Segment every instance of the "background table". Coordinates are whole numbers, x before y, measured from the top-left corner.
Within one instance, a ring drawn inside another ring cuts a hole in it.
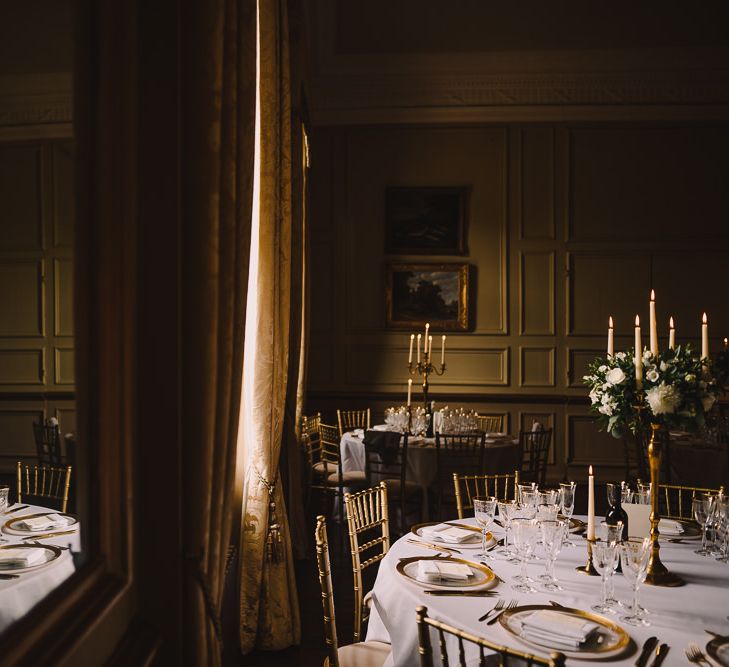
[[[639,649],[647,638],[654,635],[671,646],[663,666],[686,665],[685,649],[689,642],[695,642],[703,649],[710,638],[705,629],[729,635],[729,565],[693,553],[699,542],[674,544],[662,541],[661,558],[668,568],[685,579],[686,585],[678,589],[641,585],[640,603],[649,610],[651,626],[636,628],[620,621],[620,614],[606,614],[630,634]],[[501,644],[547,656],[549,652],[524,643],[506,631],[499,623],[490,626],[476,620],[495,604],[497,598],[427,596],[422,591],[427,585],[413,582],[400,575],[395,568],[400,558],[418,555],[434,555],[438,552],[406,542],[407,535],[395,543],[381,562],[373,592],[373,604],[366,639],[392,643],[392,654],[385,665],[414,666],[419,665],[415,608],[425,604],[430,616]],[[579,546],[564,547],[557,560],[555,572],[565,590],[554,592],[541,591],[535,594],[521,594],[511,589],[512,579],[520,567],[500,559],[492,561],[493,569],[505,581],[494,588],[506,601],[514,599],[520,604],[549,604],[550,599],[566,606],[588,610],[600,597],[601,579],[576,572],[575,567],[586,562],[586,542],[582,537],[573,535],[571,539]],[[615,596],[620,600],[630,600],[631,590],[624,576],[615,574]],[[636,652],[611,661],[609,665],[632,666],[637,656]],[[544,572],[544,561],[532,561],[527,570],[532,577]],[[595,661],[570,659],[567,664],[595,664]],[[504,533],[495,525],[492,531],[497,538]]]
[[[57,559],[41,567],[24,573],[18,572],[19,578],[6,580],[0,578],[0,632],[27,613],[35,605],[72,574],[76,570],[71,552],[79,552],[81,547],[79,526],[77,533],[39,540],[43,543],[60,547],[67,547]],[[31,505],[27,509],[0,516],[3,525],[10,519],[43,512],[53,512],[57,510]],[[2,537],[8,541],[0,545],[5,546],[12,544],[28,544],[31,540],[23,540],[23,536],[7,534],[3,530]],[[2,572],[12,574],[12,570]],[[38,532],[43,535],[46,530]]]

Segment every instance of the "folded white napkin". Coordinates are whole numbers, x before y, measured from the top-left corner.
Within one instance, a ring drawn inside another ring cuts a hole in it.
[[[684,533],[684,529],[682,525],[678,522],[673,520],[660,518],[658,527],[660,534],[671,535],[680,535]]]
[[[67,526],[72,521],[67,517],[55,513],[47,515],[25,519],[14,525],[21,529],[33,531],[46,531]]]
[[[421,529],[421,536],[427,539],[438,541],[453,543],[460,543],[471,540],[476,534],[474,531],[453,526],[443,523],[425,527]]]
[[[364,437],[364,430],[359,428],[358,429],[354,429],[352,432],[355,437],[362,438]]]
[[[444,581],[468,581],[469,577],[473,577],[473,573],[470,567],[462,563],[442,562],[431,560],[422,560],[418,562],[418,569],[416,577],[418,581],[429,583]]]
[[[28,567],[44,562],[46,550],[41,548],[10,548],[0,550],[0,568],[8,569]]]
[[[388,431],[390,427],[386,424],[377,424],[373,426],[372,425],[372,430],[381,431]]]
[[[577,648],[586,641],[600,626],[588,620],[551,610],[543,610],[532,613],[522,621],[522,634],[531,637],[537,641],[546,642],[550,645],[558,645],[573,648]]]

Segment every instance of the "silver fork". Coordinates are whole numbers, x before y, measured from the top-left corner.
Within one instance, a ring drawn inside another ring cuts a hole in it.
[[[482,616],[477,620],[482,621],[487,619],[492,613],[495,613],[502,609],[504,605],[504,599],[499,599],[494,606],[490,609]]]
[[[517,600],[512,600],[499,612],[498,612],[487,621],[487,625],[493,625],[503,613],[518,606]]]
[[[687,658],[690,662],[698,664],[708,665],[709,667],[713,667],[713,666],[706,657],[698,645],[694,643],[690,643],[686,649],[685,652]]]

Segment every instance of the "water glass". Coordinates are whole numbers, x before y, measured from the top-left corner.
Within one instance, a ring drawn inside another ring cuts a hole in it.
[[[716,560],[723,562],[729,562],[729,499],[725,497],[718,500],[716,505],[717,523],[717,546],[719,549],[719,555]]]
[[[511,530],[511,522],[512,514],[517,505],[516,501],[506,501],[498,500],[498,511],[501,522],[505,532],[504,537],[504,543],[502,547],[497,548],[496,552],[510,559],[511,557],[511,546],[509,542],[509,538]]]
[[[565,534],[567,530],[567,522],[560,520],[548,520],[539,522],[543,547],[546,555],[545,565],[546,573],[539,578],[544,581],[543,585],[545,589],[550,591],[561,590],[559,583],[554,574],[554,564],[559,553],[563,545]]]
[[[474,510],[474,515],[482,531],[482,546],[481,553],[475,555],[486,558],[491,558],[491,554],[487,553],[486,548],[486,540],[488,529],[492,524],[498,501],[496,497],[489,497],[487,498],[474,498],[473,502]]]
[[[4,514],[7,512],[8,508],[9,486],[7,485],[0,485],[0,514]]]
[[[652,484],[638,483],[634,498],[638,504],[645,504],[650,505],[652,498],[651,499],[652,493]]]
[[[535,490],[536,492],[536,483],[532,483],[530,484],[519,484],[518,489],[517,498],[518,502],[523,503],[530,501],[532,502],[536,502],[534,495]],[[527,494],[526,498],[529,500],[526,500],[524,494]]]
[[[706,538],[709,524],[712,519],[713,511],[717,496],[710,494],[703,494],[692,499],[692,513],[694,518],[702,528],[702,547],[694,552],[702,556],[710,555],[710,551],[707,547],[707,542]]]
[[[574,510],[576,483],[571,481],[566,483],[560,483],[560,503],[562,515],[567,518],[569,525],[569,520],[572,516]],[[574,546],[574,543],[569,540],[569,528],[566,532],[566,540],[565,544],[568,546]]]
[[[520,574],[514,578],[518,583],[513,584],[512,587],[516,591],[524,593],[533,593],[537,591],[530,584],[531,580],[527,574],[527,564],[534,551],[539,532],[539,526],[536,520],[523,518],[512,518],[512,529],[515,547],[521,563]]]
[[[645,538],[641,540],[629,540],[622,542],[619,546],[622,569],[624,575],[633,588],[633,596],[630,615],[622,617],[623,621],[631,625],[642,626],[651,625],[648,621],[643,618],[644,611],[639,605],[639,586],[645,580],[651,553],[651,538]]]
[[[618,550],[617,543],[613,542],[598,540],[592,544],[592,560],[595,568],[601,576],[601,600],[599,604],[592,605],[592,609],[601,613],[606,613],[611,611],[611,606],[608,600],[608,581],[612,576],[617,566],[618,560]]]

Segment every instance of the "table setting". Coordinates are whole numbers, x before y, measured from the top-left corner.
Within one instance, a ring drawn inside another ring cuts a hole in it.
[[[530,498],[525,502],[512,501],[510,523],[498,512],[504,504],[496,501],[496,517],[486,523],[473,518],[415,526],[410,534],[396,541],[381,564],[372,595],[374,600],[366,639],[391,642],[393,649],[387,665],[418,665],[418,644],[414,610],[420,604],[428,606],[428,615],[494,641],[545,656],[556,649],[567,656],[569,663],[602,661],[645,667],[687,663],[689,646],[696,644],[699,665],[729,666],[729,569],[723,561],[695,553],[701,541],[663,542],[663,558],[686,582],[679,589],[644,584],[651,544],[650,538],[631,538],[620,544],[621,526],[609,526],[594,517],[594,499],[591,513],[570,523],[564,515],[562,498],[539,518]],[[581,570],[589,552],[599,576],[589,576]],[[468,531],[486,533],[486,545],[466,536]],[[507,525],[514,551],[503,549]],[[614,573],[618,563],[622,563],[622,573]]]
[[[32,607],[76,571],[72,553],[80,551],[80,523],[77,516],[30,504],[14,505],[1,512],[2,530],[0,534],[0,632],[28,612]]]

